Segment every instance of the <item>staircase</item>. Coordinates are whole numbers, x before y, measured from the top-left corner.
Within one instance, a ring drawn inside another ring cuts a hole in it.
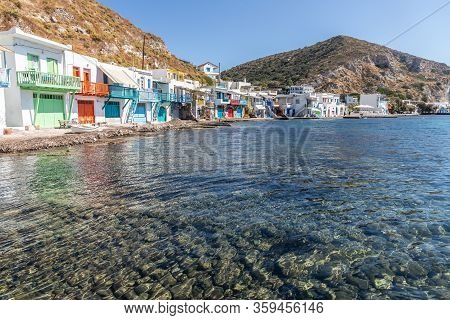
[[[292,116],[297,117],[306,117],[308,112],[308,108],[306,106],[306,105],[302,107],[297,110],[297,108],[295,114]]]
[[[159,102],[154,102],[156,103],[152,103],[152,122],[157,122],[158,120],[158,116],[159,110],[161,106],[161,103]]]
[[[131,99],[131,103],[127,117],[127,123],[133,123],[134,119],[134,117],[136,110],[138,102],[138,100],[136,99]]]

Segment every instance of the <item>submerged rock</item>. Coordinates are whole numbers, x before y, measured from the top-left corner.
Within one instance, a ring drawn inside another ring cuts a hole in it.
[[[278,270],[283,276],[288,277],[298,277],[301,273],[300,265],[299,260],[297,256],[291,253],[289,253],[282,256],[277,260],[275,266],[277,271]]]
[[[224,296],[224,292],[223,288],[217,287],[212,287],[207,291],[205,292],[204,297],[205,299],[212,300],[218,300],[223,298]]]
[[[193,288],[194,279],[190,279],[185,282],[175,286],[170,289],[174,299],[180,300],[184,300],[189,299],[192,297],[192,286]]]

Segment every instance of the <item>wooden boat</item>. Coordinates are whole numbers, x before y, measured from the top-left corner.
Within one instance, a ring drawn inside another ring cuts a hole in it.
[[[85,133],[98,131],[102,130],[100,126],[92,125],[72,125],[70,128],[71,132],[74,133]]]

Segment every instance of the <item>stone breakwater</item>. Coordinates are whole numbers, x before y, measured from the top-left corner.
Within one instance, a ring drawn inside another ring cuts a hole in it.
[[[114,127],[105,127],[103,131],[77,134],[69,133],[65,131],[60,134],[56,134],[45,136],[33,136],[35,135],[13,137],[6,139],[0,139],[0,153],[15,153],[40,150],[61,147],[65,147],[77,145],[95,143],[100,141],[105,142],[131,136],[149,134],[172,130],[194,129],[203,128],[212,128],[222,126],[229,126],[229,122],[219,122],[215,121],[205,122],[187,121],[175,120],[170,122],[156,125],[128,126]]]

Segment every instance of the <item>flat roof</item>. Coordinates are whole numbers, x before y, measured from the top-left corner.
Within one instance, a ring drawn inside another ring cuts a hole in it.
[[[14,27],[9,30],[0,32],[0,35],[10,35],[16,38],[36,43],[57,49],[64,50],[72,50],[72,46],[70,45],[64,45],[60,43],[41,37],[22,31],[19,27]]]

